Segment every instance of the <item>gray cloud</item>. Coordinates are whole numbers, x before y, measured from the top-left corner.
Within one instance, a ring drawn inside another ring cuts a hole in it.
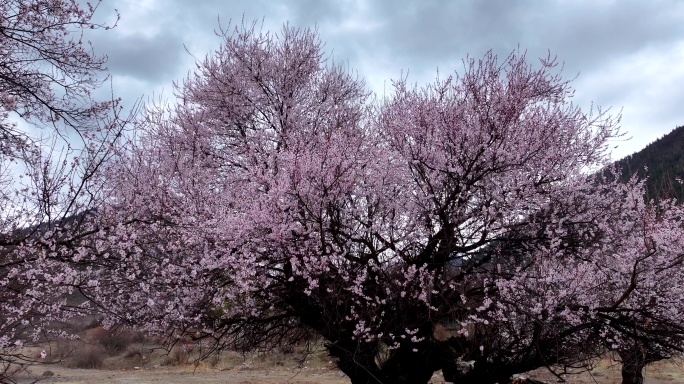
[[[571,78],[580,73],[576,83],[578,104],[587,107],[592,100],[599,105],[625,109],[623,125],[635,139],[623,148],[638,149],[642,137],[649,137],[653,130],[664,133],[684,122],[680,106],[684,103],[684,95],[673,87],[673,83],[684,81],[684,74],[674,69],[681,61],[684,52],[684,3],[676,0],[572,1],[493,0],[489,1],[403,0],[310,0],[273,2],[266,0],[209,0],[197,1],[175,0],[119,0],[122,20],[118,29],[104,33],[108,36],[94,41],[97,51],[109,55],[113,75],[126,77],[124,92],[134,95],[170,88],[171,81],[180,79],[191,69],[194,58],[183,51],[183,44],[199,60],[222,43],[214,34],[219,16],[223,26],[263,20],[264,30],[278,31],[285,22],[301,27],[317,26],[328,51],[339,61],[346,62],[380,92],[386,79],[398,77],[402,70],[410,70],[410,80],[422,82],[433,79],[436,67],[443,73],[462,69],[461,60],[468,54],[478,58],[490,49],[503,58],[518,47],[527,51],[530,58],[545,56],[548,50],[564,63],[564,75]],[[643,127],[646,121],[652,121],[648,128]]]
[[[182,57],[185,53],[181,39],[177,36],[170,34],[162,34],[152,37],[146,37],[141,35],[121,36],[115,36],[104,38],[97,43],[107,47],[107,66],[114,76],[128,76],[154,83],[167,81],[175,76],[179,70],[185,70],[185,68],[179,68],[182,63]]]
[[[402,0],[390,3],[374,2],[373,17],[383,21],[381,30],[371,36],[367,36],[370,40],[369,49],[381,49],[413,66],[423,66],[431,61],[459,60],[467,54],[478,56],[491,49],[500,55],[505,55],[515,49],[518,45],[536,55],[544,54],[548,50],[557,55],[572,69],[588,71],[601,62],[621,54],[631,53],[648,45],[669,43],[681,39],[684,32],[684,24],[680,15],[684,15],[684,4],[672,2],[641,2],[631,1],[604,3],[565,2],[499,1],[476,2],[472,1],[449,2],[434,0],[419,1]]]

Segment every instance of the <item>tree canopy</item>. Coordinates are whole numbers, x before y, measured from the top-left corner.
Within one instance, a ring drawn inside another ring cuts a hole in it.
[[[619,135],[617,119],[598,110],[585,112],[571,103],[573,91],[550,57],[533,64],[519,51],[502,60],[489,52],[482,59],[466,58],[462,70],[418,89],[404,78],[394,81],[391,95],[376,100],[347,68],[326,59],[316,31],[285,26],[279,34],[263,33],[249,26],[223,32],[224,43],[175,88],[179,103],[170,109],[150,107],[137,140],[127,144],[101,175],[108,190],[90,238],[77,247],[72,259],[92,264],[73,280],[115,320],[141,323],[153,331],[191,332],[194,337],[215,340],[217,346],[241,349],[265,348],[319,334],[337,365],[355,383],[422,383],[440,368],[448,380],[463,383],[505,383],[513,374],[545,366],[560,373],[567,367],[585,366],[608,350],[644,363],[682,351],[682,208],[667,200],[644,202],[644,183],[591,176],[608,162],[607,141]],[[625,380],[637,380],[636,368],[629,368]]]
[[[11,363],[31,361],[33,357],[25,355],[20,347],[26,342],[44,340],[46,334],[57,330],[44,326],[58,320],[68,319],[77,312],[63,298],[74,290],[70,264],[63,261],[75,250],[72,240],[84,236],[81,225],[86,212],[91,211],[100,200],[94,175],[113,153],[113,146],[119,139],[126,124],[120,117],[119,99],[97,101],[92,94],[106,79],[105,58],[95,55],[89,44],[83,41],[83,30],[112,27],[91,22],[96,6],[80,6],[76,0],[0,0],[0,382],[6,382]]]
[[[149,105],[133,136],[122,138],[129,121],[118,118],[118,101],[96,102],[90,96],[101,83],[105,63],[80,41],[80,29],[106,27],[90,23],[95,7],[81,8],[75,0],[17,0],[0,3],[0,138],[0,360],[6,365],[21,358],[20,343],[52,330],[47,323],[94,311],[105,316],[105,324],[129,324],[155,332],[212,341],[214,347],[247,350],[279,346],[318,336],[351,383],[427,383],[434,371],[441,370],[447,380],[460,383],[504,383],[514,374],[545,366],[560,375],[568,368],[589,367],[594,359],[612,350],[622,358],[624,383],[639,383],[642,365],[683,351],[684,237],[681,206],[668,199],[644,200],[645,182],[609,168],[608,140],[620,135],[617,117],[598,110],[583,111],[572,103],[573,89],[550,56],[531,63],[521,51],[501,59],[490,52],[478,59],[467,57],[461,69],[422,87],[411,86],[406,77],[393,81],[390,95],[377,99],[349,69],[328,59],[316,31],[285,26],[279,33],[265,33],[250,25],[220,32],[225,42],[174,89],[179,102],[169,108]],[[12,114],[42,129],[36,138],[11,121]],[[64,138],[71,131],[83,140],[80,149]],[[82,301],[65,300],[76,292]]]

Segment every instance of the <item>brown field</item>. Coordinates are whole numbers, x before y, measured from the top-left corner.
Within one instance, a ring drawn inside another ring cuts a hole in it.
[[[59,355],[59,348],[55,348],[53,362],[49,356],[46,364],[35,364],[28,367],[16,377],[18,384],[31,383],[38,379],[43,383],[58,383],[81,384],[92,383],[103,384],[126,383],[229,383],[250,384],[254,383],[331,384],[349,383],[348,381],[320,351],[309,354],[273,352],[266,354],[256,354],[248,356],[233,352],[224,352],[199,362],[195,361],[200,352],[196,350],[188,351],[182,347],[175,348],[170,351],[146,348],[151,345],[130,345],[126,351],[115,356],[105,356],[97,369],[74,368],[74,364],[86,364],[93,355],[102,351],[93,350],[91,345],[72,343],[84,349],[84,360],[79,352],[72,351],[66,358]],[[32,348],[31,354],[40,354],[40,348]]]
[[[143,336],[129,331],[111,334],[99,327],[83,332],[83,340],[59,341],[27,348],[24,352],[39,359],[41,349],[48,353],[44,362],[25,366],[16,376],[17,383],[24,384],[35,382],[81,384],[92,383],[103,384],[126,383],[226,383],[249,384],[261,383],[322,384],[345,384],[350,383],[328,358],[320,346],[257,354],[245,355],[234,352],[215,354],[201,361],[196,361],[202,352],[201,345],[186,346],[178,345],[169,351],[162,349]],[[565,377],[566,383],[585,384],[620,384],[620,365],[607,358],[598,363],[593,371]],[[646,384],[684,383],[684,362],[674,359],[656,363],[646,368],[644,375]],[[545,370],[541,369],[528,373],[529,377],[548,383],[557,383],[557,378]],[[445,383],[439,371],[433,377],[431,384]]]
[[[296,363],[289,362],[282,364],[269,359],[258,358],[252,359],[230,355],[213,368],[205,364],[169,367],[151,366],[114,369],[89,369],[67,368],[59,364],[34,365],[18,377],[18,383],[29,383],[39,378],[41,383],[58,383],[79,384],[94,383],[103,384],[126,383],[227,383],[248,384],[265,383],[270,384],[281,383],[304,384],[346,384],[350,381],[332,365],[309,360],[303,367],[297,367]],[[620,371],[618,365],[607,359],[599,363],[592,372],[566,377],[566,383],[584,384],[597,383],[620,384]],[[684,366],[679,362],[668,361],[654,364],[645,370],[645,384],[684,383]],[[547,372],[541,370],[529,373],[530,377],[549,383],[557,383],[556,378]],[[438,372],[432,379],[432,384],[445,383]]]
[[[275,383],[310,384],[320,383],[325,384],[336,384],[349,383],[343,376],[336,372],[313,370],[293,370],[279,369],[245,370],[240,369],[228,370],[199,370],[194,372],[190,369],[158,369],[132,370],[97,370],[71,369],[61,367],[50,370],[55,375],[41,380],[40,383],[84,384],[91,383],[105,384],[124,383],[170,383],[236,383],[240,384]],[[28,377],[18,383],[26,383],[33,382]]]
[[[566,383],[573,384],[621,384],[620,371],[620,365],[610,359],[604,359],[598,363],[594,370],[566,377]],[[647,367],[644,371],[644,384],[675,384],[684,383],[684,365],[681,360],[672,359],[667,361],[657,362]],[[558,379],[545,370],[539,369],[528,374],[532,378],[549,383],[556,383]]]

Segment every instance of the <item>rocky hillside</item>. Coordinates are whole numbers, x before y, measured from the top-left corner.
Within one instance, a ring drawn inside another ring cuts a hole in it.
[[[648,198],[671,197],[676,197],[680,202],[684,201],[684,185],[678,182],[677,178],[684,179],[684,126],[680,126],[647,146],[642,150],[617,161],[619,168],[623,170],[622,178],[626,180],[636,172],[642,178],[647,176]]]

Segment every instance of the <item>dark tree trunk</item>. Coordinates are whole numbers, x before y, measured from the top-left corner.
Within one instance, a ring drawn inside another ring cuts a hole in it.
[[[506,384],[510,382],[510,379],[513,373],[508,372],[504,373],[501,371],[497,371],[496,367],[488,367],[492,369],[485,368],[475,368],[466,373],[458,372],[458,375],[444,374],[445,381],[461,384],[493,384],[497,383],[501,384],[505,383]],[[443,369],[443,374],[446,372]]]
[[[635,348],[628,350],[618,352],[622,361],[622,367],[621,371],[622,377],[622,384],[644,384],[644,379],[642,373],[643,369],[647,363],[645,354],[642,347],[635,346]]]
[[[364,343],[358,343],[348,339],[344,342],[338,341],[326,344],[326,348],[331,356],[337,360],[338,368],[350,378],[352,384],[427,384],[436,370],[442,370],[445,381],[460,384],[509,384],[512,375],[532,370],[543,366],[543,360],[537,355],[529,356],[518,361],[509,362],[491,361],[483,356],[477,357],[472,366],[458,359],[463,355],[457,349],[452,347],[449,342],[426,342],[415,346],[418,351],[414,351],[414,344],[403,345],[394,351],[380,367],[376,359],[379,351],[378,346]],[[531,379],[529,383],[536,383]],[[636,384],[642,382],[632,382]]]
[[[346,343],[338,341],[338,342],[325,344],[330,356],[336,359],[338,368],[350,379],[352,384],[385,384],[382,375],[375,361],[375,354],[373,350],[359,348],[360,346],[352,342]]]
[[[638,366],[630,364],[623,364],[622,369],[622,384],[644,384],[644,379],[642,374],[643,366]]]
[[[429,346],[424,345],[415,352],[409,347],[402,347],[396,350],[382,366],[382,372],[386,383],[407,384],[427,384],[435,371],[440,369],[433,361],[435,357]]]
[[[518,361],[501,362],[503,361],[493,361],[483,356],[479,356],[469,363],[458,360],[458,356],[451,353],[445,348],[446,344],[442,344],[441,364],[440,368],[442,371],[445,381],[460,384],[508,384],[514,374],[520,374],[544,366],[543,361],[538,355],[532,355],[525,358],[521,357]],[[537,383],[533,380],[529,380],[528,383]]]
[[[352,343],[342,343],[338,342],[325,345],[331,356],[337,359],[338,368],[350,378],[352,384],[427,384],[435,371],[439,369],[431,360],[433,351],[421,349],[417,352],[413,352],[412,348],[403,347],[396,350],[380,368],[376,362],[377,351],[372,349],[363,350],[363,346]]]

